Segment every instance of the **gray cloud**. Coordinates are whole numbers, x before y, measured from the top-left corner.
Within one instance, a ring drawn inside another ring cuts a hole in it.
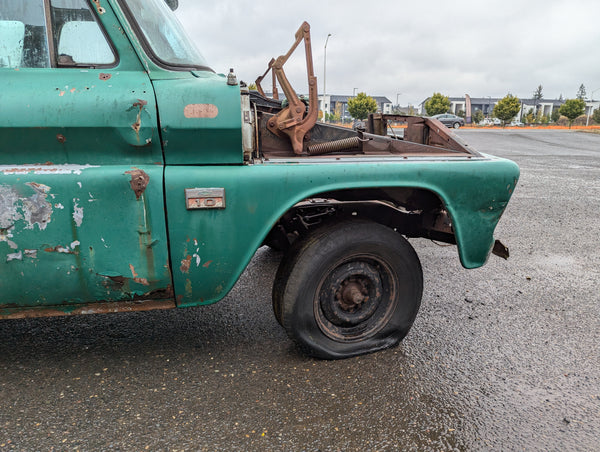
[[[304,19],[311,24],[314,65],[319,82],[319,92],[323,91],[323,61],[325,40],[328,33],[332,34],[327,47],[327,92],[333,94],[352,94],[354,87],[371,95],[385,95],[395,103],[398,92],[401,104],[418,104],[435,91],[452,96],[503,96],[509,92],[521,97],[530,97],[537,86],[543,84],[545,98],[574,97],[580,84],[584,83],[589,94],[600,86],[600,62],[595,51],[600,41],[600,4],[594,0],[527,0],[479,1],[471,0],[451,2],[437,0],[400,2],[387,0],[372,2],[350,0],[342,2],[308,0],[286,3],[269,0],[242,1],[224,0],[217,2],[181,0],[177,15],[200,50],[217,72],[226,72],[232,66],[240,79],[251,82],[264,71],[269,60],[287,51],[293,41],[295,32]],[[300,93],[306,90],[302,52],[298,54],[285,70]]]

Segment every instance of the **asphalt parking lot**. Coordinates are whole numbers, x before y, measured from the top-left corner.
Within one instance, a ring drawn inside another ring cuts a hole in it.
[[[422,307],[411,332],[399,347],[370,355],[336,362],[308,359],[295,349],[271,313],[270,292],[280,255],[262,247],[240,281],[224,301],[209,307],[174,311],[10,321],[0,322],[0,450],[283,450],[287,451],[430,450],[597,450],[600,439],[600,262],[598,214],[600,210],[600,135],[566,131],[504,130],[461,130],[457,133],[475,149],[515,160],[521,167],[521,180],[495,235],[510,248],[510,260],[493,257],[482,269],[466,270],[460,266],[455,247],[442,247],[423,239],[411,241],[420,257],[426,279]]]

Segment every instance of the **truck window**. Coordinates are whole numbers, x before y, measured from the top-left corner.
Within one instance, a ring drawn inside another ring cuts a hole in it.
[[[116,58],[108,42],[94,16],[86,0],[51,0],[51,11],[54,45],[57,50],[57,66],[93,67],[114,65]]]
[[[18,67],[29,68],[46,68],[50,66],[46,25],[43,0],[7,0],[0,3],[0,68],[14,68]]]
[[[142,41],[146,43],[151,56],[157,58],[157,62],[172,68],[180,67],[186,69],[193,68],[197,69],[210,70],[206,61],[189,39],[182,26],[167,4],[164,0],[124,0],[141,34]]]

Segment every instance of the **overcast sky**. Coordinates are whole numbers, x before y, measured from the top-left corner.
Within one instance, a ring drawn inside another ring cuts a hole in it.
[[[323,91],[324,47],[328,33],[326,88],[328,94],[352,95],[355,88],[370,95],[385,95],[394,103],[418,105],[435,91],[449,96],[502,97],[509,92],[521,98],[530,98],[538,85],[543,85],[544,98],[574,98],[581,83],[585,85],[588,97],[597,89],[593,98],[600,99],[600,1],[596,0],[443,0],[396,0],[360,1],[306,0],[298,1],[252,0],[181,0],[177,15],[200,50],[215,71],[226,74],[231,66],[240,79],[250,83],[263,73],[269,60],[287,52],[301,23],[306,20],[311,26],[313,59],[320,95]],[[285,70],[298,93],[307,92],[303,50],[301,45]],[[269,77],[262,85],[267,90],[271,83]]]

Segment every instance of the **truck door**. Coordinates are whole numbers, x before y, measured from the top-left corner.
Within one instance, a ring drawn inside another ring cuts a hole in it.
[[[11,307],[79,306],[83,303],[158,300],[172,299],[163,196],[163,159],[157,127],[157,110],[152,86],[108,2],[79,0],[5,0],[0,3],[0,305],[6,309]]]

